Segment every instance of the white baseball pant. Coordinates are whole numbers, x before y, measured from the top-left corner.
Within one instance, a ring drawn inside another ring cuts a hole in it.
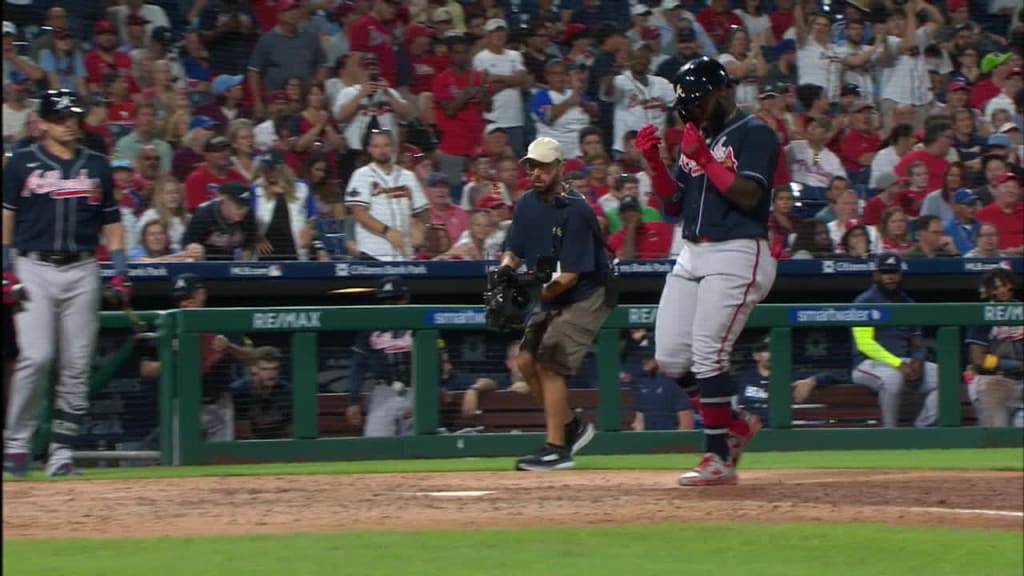
[[[853,370],[851,376],[853,383],[864,385],[877,392],[883,427],[894,427],[898,426],[901,395],[905,382],[902,373],[896,368],[883,362],[868,359],[861,362]],[[931,362],[925,362],[920,390],[925,396],[923,406],[915,421],[915,427],[926,427],[936,423],[938,408],[938,365]]]
[[[720,242],[683,242],[681,251],[672,270],[667,276],[660,300],[655,330],[657,362],[660,370],[671,378],[677,378],[691,371],[696,378],[706,378],[728,372],[734,344],[756,304],[767,296],[775,280],[777,261],[771,256],[767,240],[762,239],[737,239]]]

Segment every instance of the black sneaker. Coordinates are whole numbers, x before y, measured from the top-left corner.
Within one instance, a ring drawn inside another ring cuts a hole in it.
[[[593,440],[595,433],[595,427],[591,422],[583,421],[578,418],[574,418],[571,422],[565,425],[565,434],[566,444],[571,447],[571,455],[574,456]]]
[[[516,465],[516,470],[525,471],[544,471],[570,469],[575,467],[575,463],[568,448],[545,444],[542,448],[535,452],[517,460]]]

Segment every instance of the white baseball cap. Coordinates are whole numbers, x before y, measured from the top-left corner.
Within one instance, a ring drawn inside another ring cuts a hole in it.
[[[645,4],[636,4],[631,9],[631,16],[646,15],[651,15],[652,13],[650,7]]]
[[[1015,130],[1020,130],[1016,123],[1010,122],[1006,122],[1000,126],[998,132],[1001,133],[1006,133]]]
[[[490,32],[502,29],[508,29],[507,23],[504,19],[498,18],[492,18],[487,20],[484,26],[484,30],[487,32]]]
[[[4,21],[3,24],[2,35],[17,35],[17,28],[15,24],[9,21]]]
[[[526,156],[521,159],[521,162],[534,161],[545,164],[563,160],[563,151],[560,143],[553,139],[548,137],[539,137],[529,145]]]
[[[677,9],[682,7],[682,3],[678,0],[664,0],[661,5],[661,10],[670,10]]]
[[[447,21],[452,21],[453,17],[451,11],[446,7],[439,7],[432,12],[431,17],[431,23],[437,23]]]

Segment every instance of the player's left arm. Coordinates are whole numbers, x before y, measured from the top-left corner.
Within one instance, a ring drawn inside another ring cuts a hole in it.
[[[131,287],[127,280],[127,257],[125,251],[124,227],[121,218],[119,203],[114,192],[114,182],[109,165],[104,161],[98,176],[101,200],[100,204],[103,240],[114,268],[115,277],[111,281],[112,286],[124,295],[130,295]]]

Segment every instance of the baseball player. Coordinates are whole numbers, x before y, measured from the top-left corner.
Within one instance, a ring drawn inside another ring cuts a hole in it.
[[[415,247],[422,243],[425,228],[429,214],[429,204],[419,182],[414,173],[393,163],[392,158],[394,143],[394,134],[385,130],[372,130],[368,136],[367,150],[372,162],[354,171],[346,189],[345,204],[351,211],[356,224],[355,239],[360,251],[367,256],[381,260],[405,260],[412,259]]]
[[[907,383],[920,384],[920,390],[925,395],[924,404],[915,422],[916,427],[926,427],[934,424],[937,416],[937,398],[938,369],[934,362],[925,362],[927,351],[921,342],[921,329],[916,327],[880,327],[865,326],[851,328],[854,342],[852,381],[870,388],[878,394],[883,427],[895,427],[898,423],[902,390]],[[887,303],[910,303],[915,302],[902,289],[902,258],[894,253],[883,253],[877,257],[873,286],[856,297],[855,304]]]
[[[364,435],[370,437],[382,437],[408,435],[413,433],[412,354],[414,334],[411,330],[368,331],[358,335],[353,350],[353,358],[349,381],[349,397],[351,402],[346,411],[347,420],[354,425],[363,424],[362,409],[359,399],[362,392],[367,389]],[[409,287],[398,275],[381,278],[375,295],[381,303],[392,305],[402,305],[410,303]]]
[[[1024,426],[1024,342],[1024,326],[1017,325],[969,327],[965,332],[965,342],[968,346],[969,359],[976,374],[968,384],[968,393],[976,408],[979,426],[989,427]],[[980,290],[983,297],[993,302],[1005,303],[1017,302],[1013,294],[1019,281],[1012,271],[1001,268],[996,268],[986,273],[982,280]]]
[[[656,324],[656,359],[661,370],[679,384],[704,419],[705,453],[697,466],[679,477],[678,484],[688,486],[732,484],[737,481],[736,466],[745,446],[762,425],[757,417],[731,407],[730,400],[737,390],[729,372],[732,348],[754,306],[768,294],[776,275],[776,262],[770,253],[767,227],[771,200],[770,187],[777,160],[778,146],[775,132],[757,117],[736,108],[735,87],[722,64],[705,56],[685,64],[674,78],[675,108],[684,123],[680,157],[672,177],[661,160],[656,126],[644,126],[635,141],[650,166],[654,188],[670,216],[682,216],[683,245],[673,269],[667,276]]]
[[[115,270],[111,284],[123,306],[130,295],[122,225],[109,162],[102,156],[79,145],[80,120],[83,110],[75,93],[65,89],[46,91],[41,100],[39,114],[43,135],[39,143],[15,152],[5,167],[3,177],[3,272],[5,288],[21,283],[25,289],[24,310],[15,317],[20,355],[16,364],[5,430],[5,470],[16,477],[27,474],[27,456],[53,363],[57,363],[51,443],[46,473],[53,476],[75,474],[71,451],[88,404],[87,382],[96,340],[101,290],[100,273],[94,255],[101,233]],[[16,249],[19,257],[14,261],[11,248]]]

